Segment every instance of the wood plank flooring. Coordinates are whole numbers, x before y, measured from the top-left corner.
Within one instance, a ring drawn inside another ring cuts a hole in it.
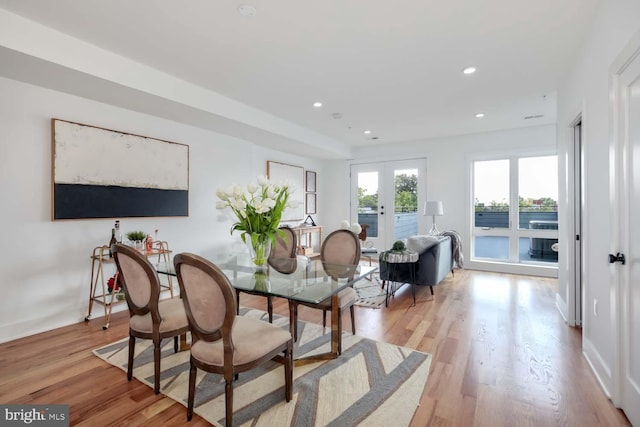
[[[581,329],[567,327],[555,307],[556,279],[550,279],[462,270],[450,275],[436,288],[434,299],[427,288],[417,287],[417,304],[413,308],[410,287],[401,288],[388,308],[376,309],[356,307],[356,328],[359,335],[417,349],[434,355],[429,378],[411,426],[624,426],[629,424],[622,412],[616,409],[604,395],[581,353]],[[0,345],[0,403],[70,404],[70,425],[89,426],[187,425],[185,408],[137,381],[127,382],[125,373],[101,361],[90,353],[92,349],[127,336],[128,312],[113,315],[110,329],[103,332],[100,318]],[[265,298],[242,294],[242,305],[266,309]],[[300,319],[321,323],[320,311],[300,307]],[[286,302],[275,298],[274,312],[287,315]],[[189,426],[209,425],[206,421],[195,415]],[[344,327],[349,331],[350,316],[346,315]]]

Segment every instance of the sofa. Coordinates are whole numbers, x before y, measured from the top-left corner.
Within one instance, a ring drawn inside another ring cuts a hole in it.
[[[449,236],[437,236],[420,235],[409,237],[406,242],[406,248],[419,254],[418,260],[415,267],[415,285],[426,286],[430,286],[433,295],[433,286],[437,285],[446,277],[449,272],[453,272],[454,263],[454,259],[452,255],[452,238]],[[411,283],[410,264],[395,264],[390,268],[390,264],[383,260],[384,256],[381,253],[380,258],[379,273],[384,286],[386,281],[392,280],[398,282]]]

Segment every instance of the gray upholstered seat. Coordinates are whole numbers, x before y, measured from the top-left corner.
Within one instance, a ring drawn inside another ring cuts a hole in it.
[[[344,266],[352,266],[358,264],[361,256],[361,249],[359,237],[349,230],[341,229],[332,232],[324,239],[321,249],[321,259],[326,272],[334,281],[343,278],[352,279],[349,276],[353,274],[353,268],[344,268]],[[323,327],[326,327],[326,313],[332,309],[331,297],[317,304],[307,303],[289,300],[290,308],[290,321],[293,326],[293,339],[297,341],[297,319],[298,305],[302,305],[323,310]],[[338,293],[338,297],[340,310],[338,314],[338,321],[342,322],[342,310],[348,307],[351,315],[352,333],[355,334],[355,323],[354,306],[357,296],[355,290],[351,287],[347,287]]]
[[[192,419],[193,412],[197,369],[223,375],[225,383],[226,426],[232,426],[233,402],[233,382],[239,373],[252,369],[266,362],[273,360],[284,364],[284,384],[285,398],[287,402],[292,399],[293,376],[293,341],[289,331],[259,320],[236,316],[236,301],[234,289],[228,279],[218,267],[203,258],[196,255],[183,253],[175,256],[174,264],[192,336],[187,415],[188,420]]]
[[[182,301],[178,299],[159,300],[160,290],[160,283],[156,270],[145,256],[139,250],[120,244],[114,244],[111,249],[122,281],[130,314],[129,331],[129,348],[127,374],[128,381],[132,380],[133,361],[136,338],[151,339],[154,345],[154,392],[158,395],[160,387],[160,347],[162,339],[174,337],[174,351],[178,351],[178,336],[186,333],[189,329],[186,313]]]

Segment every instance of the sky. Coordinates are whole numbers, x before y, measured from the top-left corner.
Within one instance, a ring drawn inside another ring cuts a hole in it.
[[[546,197],[558,200],[557,156],[552,156],[521,158],[518,163],[519,173],[519,195],[526,199],[530,198],[535,199]],[[474,175],[474,197],[486,205],[492,201],[500,202],[509,200],[509,159],[504,160],[480,161],[474,163],[475,168]]]
[[[519,195],[526,199],[530,198],[534,199],[548,197],[558,201],[557,156],[520,158],[518,163],[519,173]],[[509,195],[509,159],[503,160],[481,161],[475,162],[475,198],[488,205],[492,201],[508,201]],[[374,172],[358,173],[358,186],[367,189],[366,194],[375,194],[378,188],[377,184],[378,174]],[[415,173],[415,170],[400,170],[396,173]]]

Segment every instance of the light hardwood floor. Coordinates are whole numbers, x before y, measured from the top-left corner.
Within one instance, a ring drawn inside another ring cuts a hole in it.
[[[555,307],[556,280],[532,277],[462,270],[448,276],[437,288],[434,300],[426,288],[417,288],[417,304],[412,308],[410,287],[406,286],[400,290],[388,308],[376,309],[356,307],[356,327],[359,335],[417,349],[434,355],[430,374],[412,426],[608,426],[629,425],[623,413],[615,408],[602,392],[581,353],[581,329],[567,327]],[[116,425],[128,426],[145,425],[186,426],[186,408],[161,395],[156,396],[150,388],[135,380],[127,383],[125,373],[92,355],[92,349],[127,336],[128,312],[113,315],[110,330],[102,331],[100,318],[0,345],[0,403],[70,404],[71,425],[99,426]],[[265,309],[265,298],[242,294],[242,305]],[[320,311],[300,307],[300,320],[320,322]],[[274,305],[275,313],[287,315],[287,304],[276,298]],[[195,414],[190,426],[209,425]],[[347,314],[344,327],[349,330],[349,318]]]

